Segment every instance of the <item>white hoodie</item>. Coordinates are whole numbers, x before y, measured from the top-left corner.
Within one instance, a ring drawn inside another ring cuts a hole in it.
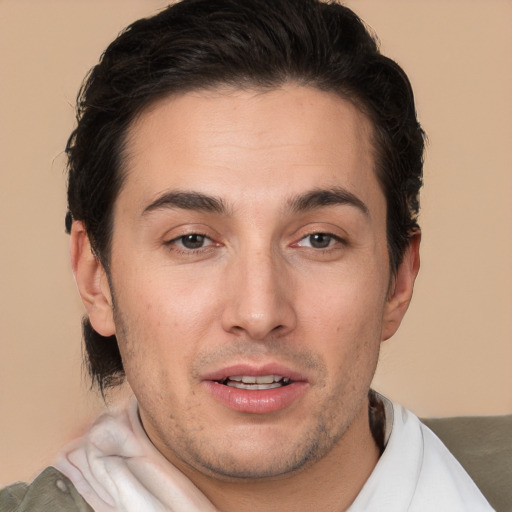
[[[219,512],[188,478],[163,457],[148,438],[140,422],[136,400],[132,399],[127,407],[100,417],[85,435],[66,446],[54,466],[70,479],[78,491],[96,512]],[[349,509],[351,512],[481,512],[493,510],[466,472],[437,437],[408,410],[383,398],[386,406],[386,420],[389,437],[384,452],[361,492]]]

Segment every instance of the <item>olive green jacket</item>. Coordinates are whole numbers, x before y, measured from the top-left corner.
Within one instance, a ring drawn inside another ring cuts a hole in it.
[[[0,512],[93,512],[93,510],[79,494],[69,479],[53,467],[47,467],[31,484],[21,483],[17,483],[0,490]]]

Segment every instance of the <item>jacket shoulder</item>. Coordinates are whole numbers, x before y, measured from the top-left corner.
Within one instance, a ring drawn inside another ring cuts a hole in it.
[[[18,483],[10,485],[0,490],[0,512],[93,512],[93,510],[80,495],[70,480],[54,467],[48,467],[36,477],[32,484]]]

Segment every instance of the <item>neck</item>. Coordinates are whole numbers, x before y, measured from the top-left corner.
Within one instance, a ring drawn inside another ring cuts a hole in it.
[[[184,470],[187,475],[215,505],[221,512],[250,512],[264,510],[270,512],[295,512],[299,510],[317,510],[339,512],[346,510],[357,496],[376,465],[380,455],[380,451],[370,431],[367,402],[344,435],[327,455],[303,470],[290,475],[269,479],[227,481]]]

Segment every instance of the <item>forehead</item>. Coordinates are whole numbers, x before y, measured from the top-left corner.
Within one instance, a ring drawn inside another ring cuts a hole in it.
[[[373,147],[371,143],[372,127],[370,121],[350,102],[337,95],[312,88],[289,85],[280,89],[264,91],[224,89],[202,90],[169,97],[154,104],[137,118],[129,128],[124,155],[125,180],[121,195],[128,194],[136,201],[146,202],[166,189],[195,190],[227,198],[232,204],[259,198],[270,201],[274,196],[285,193],[301,193],[306,188],[329,188],[343,186],[359,196],[367,196],[381,190],[374,172]]]

